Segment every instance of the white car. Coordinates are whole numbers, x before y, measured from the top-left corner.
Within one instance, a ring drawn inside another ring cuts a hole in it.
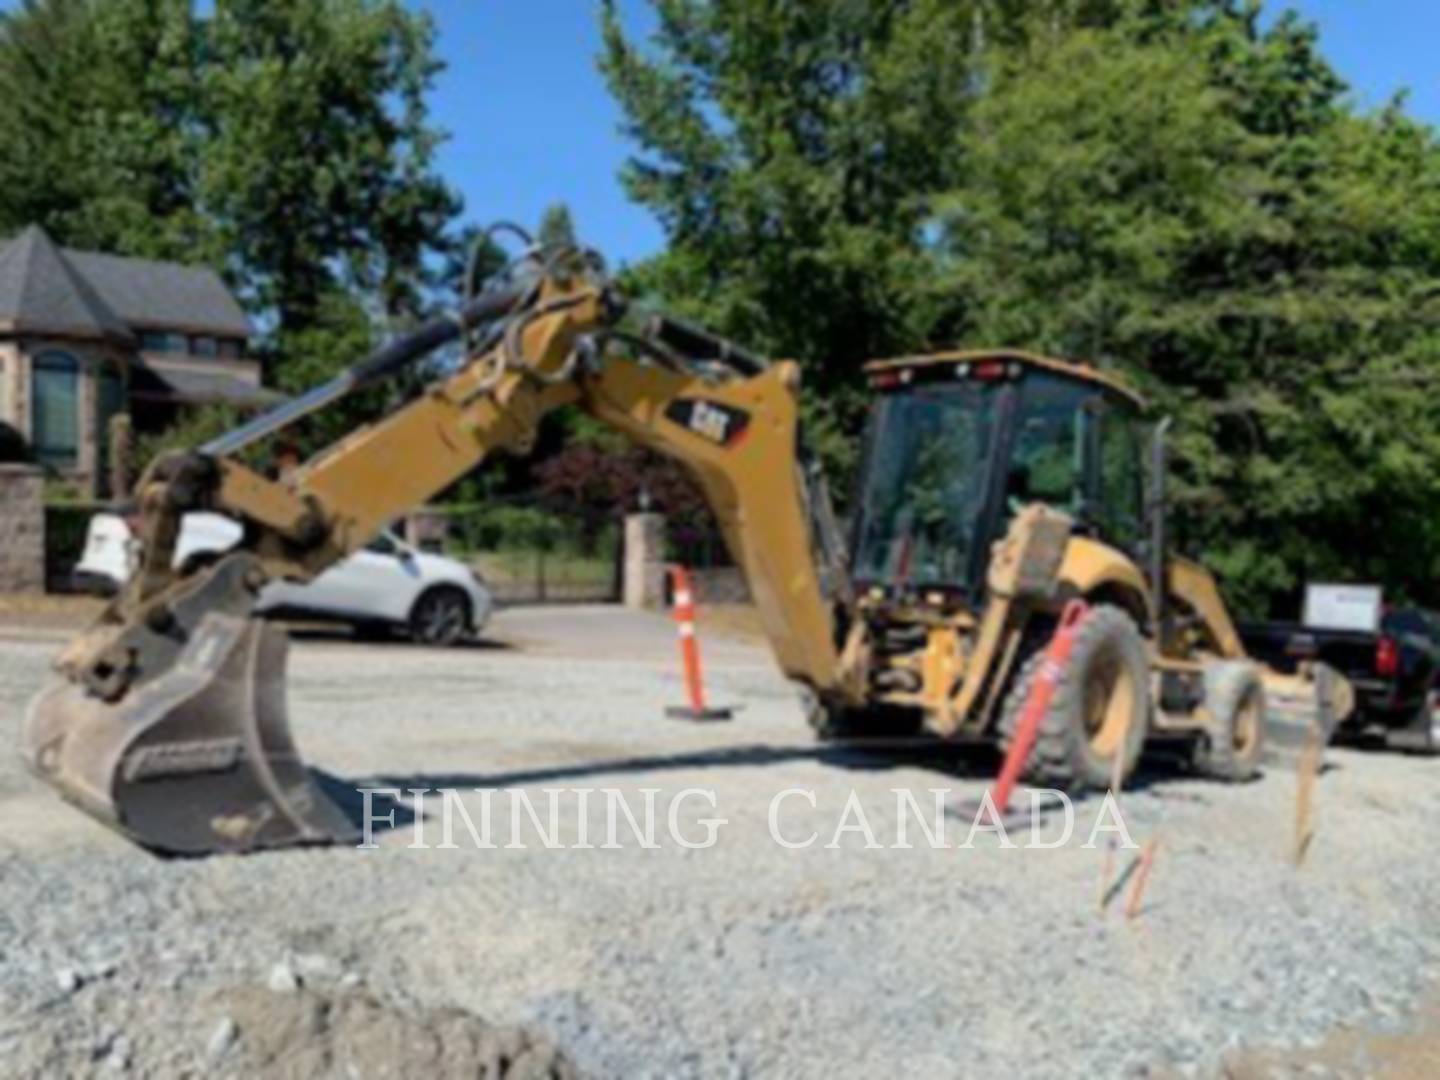
[[[404,627],[417,643],[448,646],[482,630],[493,611],[493,596],[477,573],[457,560],[420,551],[388,532],[380,534],[370,545],[333,565],[307,584],[275,580],[263,587],[255,610],[263,614],[319,618],[350,623],[361,629]],[[84,551],[75,571],[80,585],[110,592],[125,583],[138,565],[139,543],[124,517],[102,512],[90,518]],[[215,513],[196,512],[184,515],[173,563],[179,569],[223,554],[239,542],[243,531],[236,521]]]

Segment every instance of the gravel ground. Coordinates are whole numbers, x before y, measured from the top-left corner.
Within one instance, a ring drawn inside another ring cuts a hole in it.
[[[1318,836],[1301,871],[1289,864],[1296,776],[1280,766],[1255,783],[1227,788],[1156,765],[1122,804],[1134,839],[1159,838],[1158,854],[1139,918],[1095,911],[1104,852],[1080,847],[1101,810],[1098,799],[1078,805],[1074,841],[1056,850],[1003,849],[992,834],[961,851],[970,820],[958,812],[946,819],[947,849],[930,849],[912,821],[909,849],[896,849],[896,787],[929,806],[928,788],[949,789],[949,804],[979,797],[996,763],[984,754],[911,753],[899,758],[813,746],[790,693],[762,650],[737,640],[704,641],[711,697],[744,706],[732,724],[689,725],[661,718],[680,697],[671,629],[661,620],[604,608],[505,612],[493,624],[501,642],[448,652],[307,638],[292,651],[291,705],[296,735],[310,763],[346,786],[524,788],[544,817],[544,788],[620,788],[637,811],[645,788],[659,789],[660,846],[545,850],[524,818],[525,848],[506,848],[511,816],[496,802],[495,850],[476,850],[458,825],[455,849],[441,850],[438,806],[427,804],[423,851],[403,810],[377,850],[327,849],[184,861],[151,858],[58,802],[7,754],[0,764],[0,1073],[242,1074],[262,1066],[299,1075],[398,1075],[449,1068],[444,1030],[539,1071],[564,1071],[553,1042],[588,1076],[944,1076],[1283,1075],[1306,1068],[1358,1076],[1380,1065],[1362,1048],[1301,1063],[1293,1048],[1319,1048],[1343,1028],[1402,1036],[1440,976],[1440,929],[1431,913],[1438,868],[1427,841],[1440,822],[1440,761],[1334,749],[1318,793]],[[12,732],[60,639],[0,628],[0,717]],[[713,848],[689,850],[667,835],[663,810],[687,787],[714,791],[717,809],[683,802],[677,820],[685,837],[701,836],[698,817],[726,818]],[[767,813],[776,794],[791,787],[815,792],[815,809],[796,796],[783,805],[786,836],[820,835],[813,847],[789,851],[772,841]],[[852,792],[881,845],[870,849],[858,828],[827,848]],[[397,1031],[389,1055],[354,1035],[380,1015]],[[560,797],[562,843],[578,841],[573,796]],[[599,794],[585,820],[597,846],[607,826]],[[1038,839],[1059,840],[1064,821],[1050,814]]]

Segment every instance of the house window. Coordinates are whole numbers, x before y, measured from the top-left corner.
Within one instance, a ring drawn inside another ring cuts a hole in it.
[[[186,353],[189,348],[189,339],[183,334],[161,331],[145,331],[142,335],[142,350],[147,352],[164,353]]]
[[[191,339],[191,351],[193,355],[201,357],[216,357],[218,353],[218,343],[214,337],[206,336],[196,336]]]
[[[32,419],[31,442],[35,459],[43,465],[57,469],[72,469],[77,465],[79,444],[79,363],[71,354],[58,351],[46,351],[32,359],[31,398]]]
[[[221,358],[230,359],[240,359],[243,355],[243,342],[235,339],[223,339],[219,341],[218,354]]]

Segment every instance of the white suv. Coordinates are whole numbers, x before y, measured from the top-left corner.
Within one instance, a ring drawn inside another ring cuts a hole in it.
[[[256,611],[264,614],[319,618],[350,623],[360,629],[405,628],[417,643],[448,646],[482,630],[493,611],[493,596],[477,573],[457,560],[420,551],[388,532],[380,534],[370,545],[333,565],[307,584],[273,580],[261,591]],[[83,555],[75,570],[79,584],[111,592],[127,581],[138,564],[139,544],[124,517],[101,512],[90,519]],[[219,556],[239,542],[243,531],[237,522],[218,514],[199,512],[184,515],[174,561],[177,569]]]

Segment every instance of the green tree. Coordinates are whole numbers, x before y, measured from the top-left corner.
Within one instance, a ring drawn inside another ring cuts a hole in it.
[[[1343,86],[1319,54],[1313,30],[1289,18],[1262,33],[1250,6],[1219,5],[1202,21],[1120,20],[1112,29],[1039,36],[994,58],[989,91],[962,133],[956,186],[942,199],[939,292],[950,308],[941,325],[958,338],[1025,345],[1122,368],[1176,418],[1176,490],[1184,531],[1226,577],[1233,595],[1257,611],[1318,575],[1373,578],[1409,588],[1417,564],[1436,570],[1435,527],[1423,525],[1436,496],[1438,409],[1416,388],[1439,376],[1434,316],[1440,255],[1440,161],[1433,133],[1393,107],[1378,117],[1354,116],[1342,102]]]
[[[921,340],[925,319],[915,303],[925,270],[917,239],[928,216],[924,196],[943,185],[952,162],[952,141],[938,136],[959,126],[974,90],[974,15],[983,5],[962,0],[923,0],[902,4],[861,4],[840,0],[798,4],[775,0],[655,0],[660,28],[647,46],[627,40],[612,4],[605,5],[603,71],[626,116],[626,131],[638,145],[622,176],[630,196],[654,212],[667,232],[667,251],[636,270],[632,286],[761,350],[801,359],[812,382],[828,389],[844,383],[863,359],[909,348]]]
[[[537,243],[544,247],[574,247],[578,242],[571,212],[565,203],[555,203],[545,209],[536,236]]]
[[[440,66],[433,54],[433,25],[427,15],[412,13],[396,0],[219,0],[207,29],[208,56],[203,83],[210,131],[201,168],[201,197],[220,228],[232,273],[255,308],[272,312],[282,332],[314,326],[327,296],[338,286],[374,296],[387,317],[414,315],[422,305],[427,255],[445,247],[445,231],[459,209],[459,200],[434,170],[434,154],[443,136],[428,123],[424,96]]]
[[[37,222],[64,244],[152,257],[212,261],[218,257],[213,228],[198,205],[195,180],[199,153],[198,33],[188,0],[111,0],[27,0],[18,10],[0,15],[0,82],[7,90],[0,98],[0,137],[7,150],[0,158],[0,236]]]

